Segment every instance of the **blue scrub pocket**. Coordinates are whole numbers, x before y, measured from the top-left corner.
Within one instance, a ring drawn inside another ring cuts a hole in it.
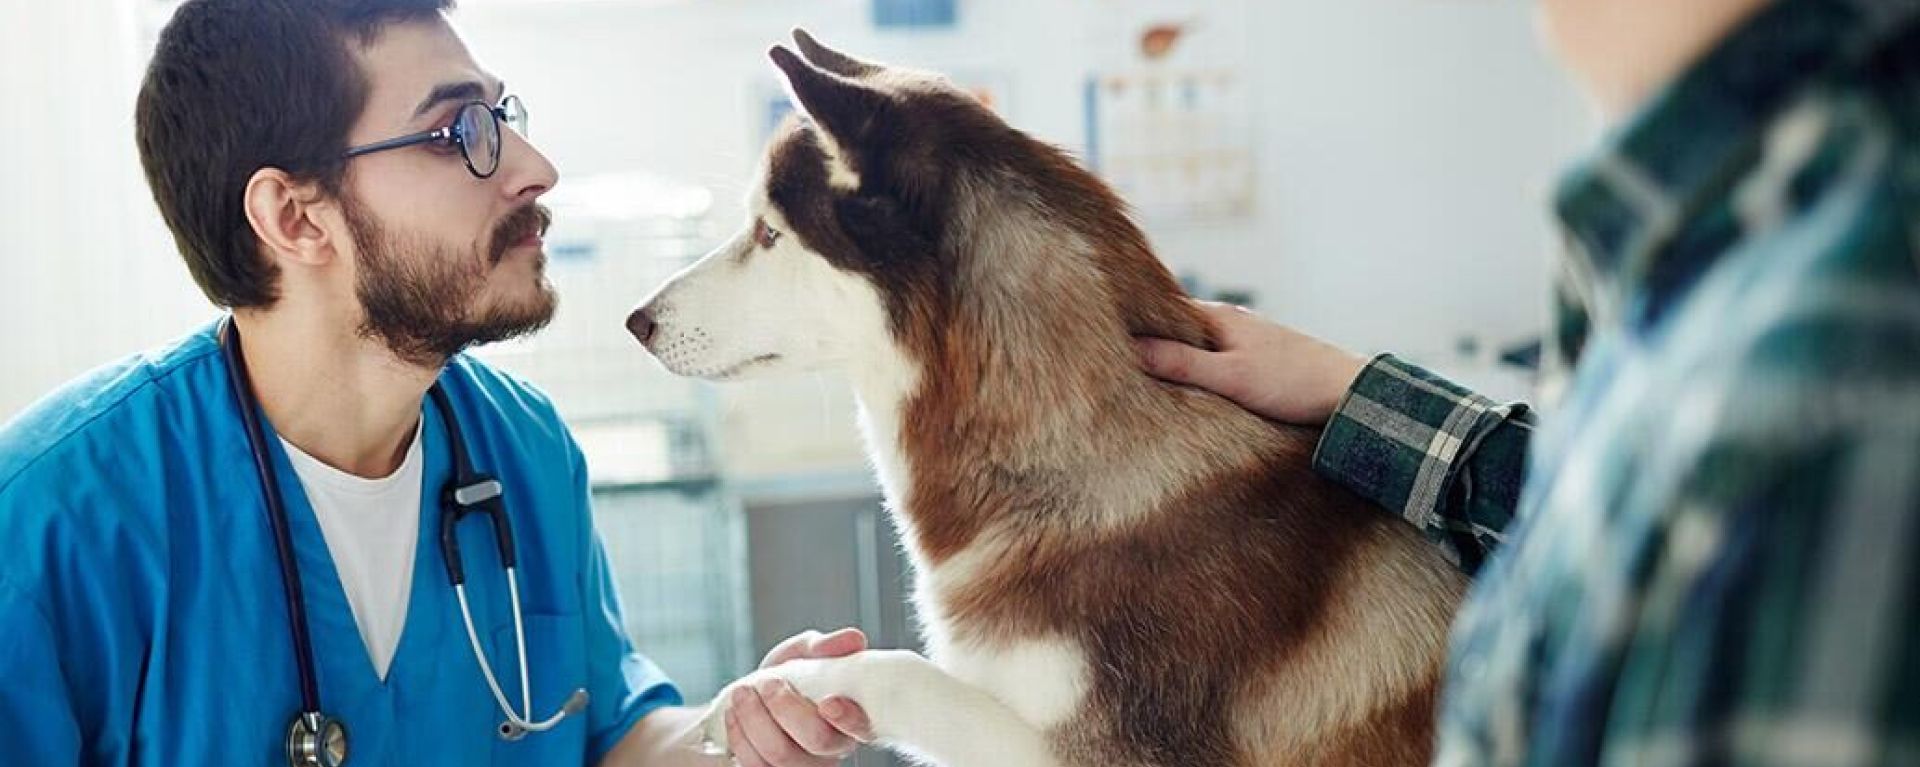
[[[524,615],[529,681],[532,692],[532,716],[536,721],[551,716],[575,690],[588,686],[584,639],[584,619],[579,615],[528,614]],[[584,764],[588,728],[587,721],[595,707],[612,704],[589,700],[588,708],[569,716],[550,731],[530,733],[517,742],[495,739],[494,765]],[[516,645],[511,620],[491,632],[495,653],[490,659],[505,695],[516,708],[521,706],[519,668],[514,652]],[[496,723],[502,718],[496,708],[493,712]]]

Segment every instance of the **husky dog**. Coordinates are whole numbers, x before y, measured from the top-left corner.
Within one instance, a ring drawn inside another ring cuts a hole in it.
[[[800,56],[782,46],[769,51],[801,112],[773,138],[751,197],[748,228],[665,284],[629,318],[629,330],[672,372],[720,381],[829,368],[845,371],[856,386],[865,441],[916,571],[915,598],[929,656],[891,650],[790,663],[746,678],[782,677],[812,699],[843,694],[866,709],[879,741],[914,758],[949,767],[1245,765],[1414,765],[1428,762],[1447,625],[1463,588],[1461,576],[1413,529],[1311,472],[1316,432],[1273,424],[1209,394],[1156,381],[1140,371],[1130,338],[1148,334],[1212,348],[1216,332],[1181,292],[1114,194],[1060,150],[1022,134],[942,77],[851,59],[795,31]],[[706,720],[708,743],[725,750],[724,692]]]

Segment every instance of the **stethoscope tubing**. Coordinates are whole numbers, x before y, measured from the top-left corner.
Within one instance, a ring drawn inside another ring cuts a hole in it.
[[[321,713],[314,657],[297,562],[293,551],[290,527],[257,412],[257,401],[252,390],[241,349],[241,339],[229,316],[218,331],[232,389],[246,432],[260,486],[263,493],[280,568],[299,680],[302,714],[310,719]]]

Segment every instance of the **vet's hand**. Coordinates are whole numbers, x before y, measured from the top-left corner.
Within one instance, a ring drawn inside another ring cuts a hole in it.
[[[1321,340],[1265,320],[1242,307],[1210,302],[1197,302],[1220,330],[1221,351],[1212,352],[1159,338],[1136,338],[1144,369],[1156,377],[1213,391],[1266,418],[1300,425],[1324,426],[1367,361]]]
[[[871,726],[865,712],[847,698],[829,697],[817,705],[780,680],[771,679],[756,686],[739,686],[728,710],[726,725],[735,760],[742,767],[826,767],[838,763],[862,742],[872,740]],[[848,628],[824,635],[812,630],[789,638],[771,650],[760,665],[764,669],[795,659],[840,657],[866,649],[866,637],[857,629]]]

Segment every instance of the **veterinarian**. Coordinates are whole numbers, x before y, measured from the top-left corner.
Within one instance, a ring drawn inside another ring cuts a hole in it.
[[[1566,176],[1555,202],[1571,250],[1559,264],[1546,379],[1562,393],[1539,426],[1525,406],[1497,404],[1391,355],[1364,360],[1238,309],[1210,307],[1227,340],[1219,352],[1143,340],[1144,364],[1156,375],[1214,390],[1276,420],[1325,426],[1315,462],[1321,472],[1402,515],[1479,576],[1454,632],[1437,763],[1448,765],[1887,765],[1920,763],[1920,352],[1920,3],[1892,0],[1541,0],[1551,45],[1615,126],[1604,147]]]
[[[53,392],[0,433],[0,663],[0,764],[417,765],[535,764],[710,765],[691,734],[700,715],[627,639],[609,563],[590,522],[588,476],[580,450],[543,394],[461,353],[469,345],[533,332],[550,318],[556,300],[542,273],[546,213],[535,202],[558,181],[555,169],[525,139],[526,107],[475,62],[446,20],[447,0],[190,0],[163,31],[136,105],[135,136],[154,197],[194,278],[212,301],[233,313],[160,351],[117,362]],[[747,765],[828,765],[855,746],[795,692],[770,688],[736,700],[733,739]],[[848,654],[865,645],[857,632],[794,637],[766,660]]]

